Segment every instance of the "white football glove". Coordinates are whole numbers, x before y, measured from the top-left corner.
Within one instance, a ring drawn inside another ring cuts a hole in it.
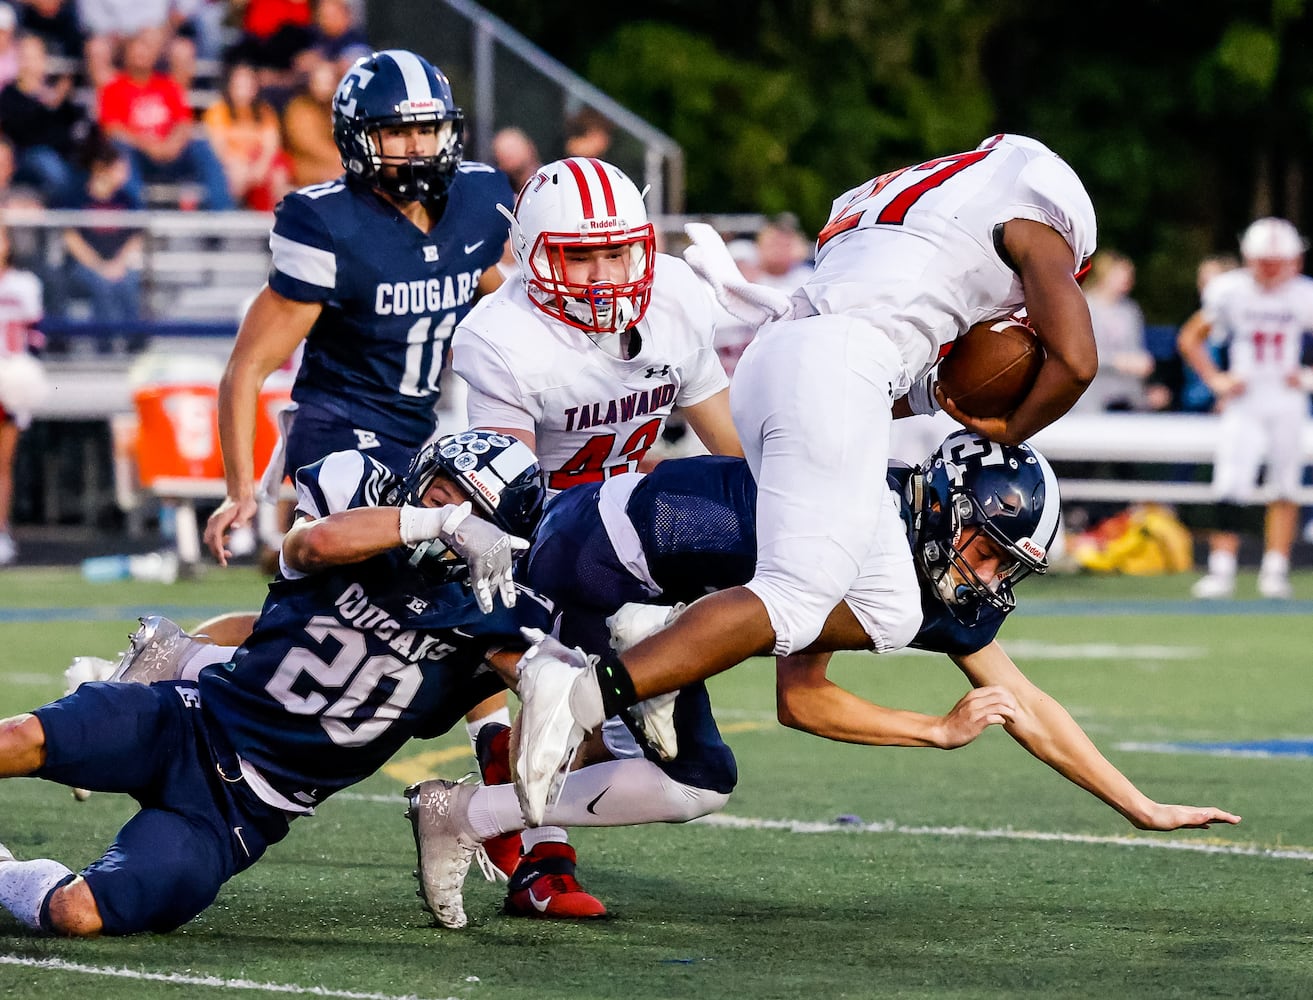
[[[938,382],[938,366],[936,365],[927,375],[913,383],[907,394],[908,405],[913,415],[931,415],[942,410],[934,390]]]
[[[704,223],[687,223],[684,228],[692,243],[683,253],[684,260],[713,290],[718,301],[732,316],[756,328],[786,315],[791,311],[790,297],[779,290],[750,282],[743,276],[720,235],[712,226]]]
[[[530,546],[526,540],[509,534],[492,524],[471,514],[472,505],[468,501],[461,505],[448,505],[437,508],[402,506],[400,518],[400,533],[402,542],[409,546],[436,538],[453,551],[468,567],[471,585],[479,607],[486,615],[494,609],[494,590],[499,593],[506,607],[514,607],[516,595],[512,573],[515,553],[526,549]]]

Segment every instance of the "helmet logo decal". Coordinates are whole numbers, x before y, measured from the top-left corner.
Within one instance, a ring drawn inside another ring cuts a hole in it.
[[[1020,540],[1016,543],[1017,547],[1023,552],[1037,562],[1043,562],[1046,556],[1046,549],[1035,543],[1031,538],[1027,537]]]
[[[342,116],[350,117],[355,114],[358,100],[357,91],[364,91],[375,74],[361,65],[354,65],[345,75],[339,85],[335,98],[335,102]]]
[[[605,207],[605,216],[613,220],[617,213],[615,195],[609,178],[600,163],[594,159],[569,158],[562,161],[574,177],[579,189],[585,220],[593,220],[595,213],[590,183],[581,164],[587,163],[596,174],[601,186],[602,197]]]

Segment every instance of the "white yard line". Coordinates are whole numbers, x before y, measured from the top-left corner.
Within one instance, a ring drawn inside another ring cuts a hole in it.
[[[316,986],[308,987],[292,984],[264,983],[240,979],[226,979],[208,976],[193,976],[174,973],[156,973],[130,969],[88,965],[52,958],[42,959],[0,954],[0,964],[39,969],[162,983],[224,989],[337,998],[345,1000],[420,1000],[415,994],[399,995],[339,990]],[[454,997],[448,997],[444,1000],[461,1000]]]
[[[1275,848],[1259,845],[1224,842],[1217,839],[1182,840],[1178,839],[1157,839],[1150,836],[1104,836],[1020,830],[1005,828],[986,829],[963,827],[906,826],[890,822],[848,824],[767,819],[714,814],[692,822],[730,829],[780,830],[797,834],[846,833],[874,833],[906,835],[1073,843],[1173,850],[1212,854],[1306,861],[1313,860],[1313,848],[1296,847]]]
[[[960,826],[909,826],[886,821],[866,823],[839,823],[745,817],[721,813],[695,819],[692,823],[728,829],[775,830],[798,834],[885,834],[1070,843],[1162,849],[1212,854],[1284,860],[1313,861],[1313,848],[1295,846],[1280,848],[1230,842],[1211,837],[1205,832],[1197,839],[1188,840],[1157,837],[1151,834],[1140,836],[1105,836],[998,828],[989,829]],[[395,806],[402,802],[402,796],[342,792],[333,799],[378,803]]]

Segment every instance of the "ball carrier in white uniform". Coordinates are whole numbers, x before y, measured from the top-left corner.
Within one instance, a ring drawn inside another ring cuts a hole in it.
[[[1193,585],[1194,596],[1207,599],[1228,598],[1234,591],[1239,536],[1235,529],[1240,505],[1267,499],[1264,554],[1257,583],[1260,595],[1269,598],[1290,598],[1289,557],[1297,529],[1298,511],[1295,501],[1303,468],[1299,429],[1308,418],[1310,372],[1300,367],[1304,344],[1313,327],[1313,278],[1300,274],[1306,243],[1292,224],[1276,217],[1252,222],[1241,239],[1241,251],[1246,267],[1219,275],[1204,288],[1202,308],[1180,329],[1179,351],[1214,394],[1222,417],[1212,480],[1221,529],[1211,536],[1208,574]],[[1217,366],[1205,344],[1227,347],[1225,371]],[[1261,492],[1257,485],[1259,468],[1267,463],[1266,485]]]
[[[999,135],[979,147],[878,177],[839,198],[819,239],[816,273],[793,295],[792,315],[763,328],[735,371],[733,415],[758,487],[758,561],[751,582],[701,599],[661,631],[593,670],[582,658],[548,639],[526,656],[520,677],[523,731],[517,772],[528,820],[539,818],[574,744],[606,715],[726,669],[754,654],[849,648],[888,650],[906,644],[921,624],[914,573],[884,479],[893,403],[933,366],[941,350],[976,322],[1027,308],[1048,354],[1031,393],[1010,416],[972,419],[945,400],[945,410],[991,440],[1017,444],[1067,411],[1093,377],[1097,360],[1089,313],[1074,276],[1094,251],[1096,226],[1091,202],[1074,172],[1044,145],[1024,137]]]

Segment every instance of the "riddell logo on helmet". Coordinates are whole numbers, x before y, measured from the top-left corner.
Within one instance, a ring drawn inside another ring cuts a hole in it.
[[[441,101],[431,98],[419,100],[404,100],[397,106],[400,114],[417,114],[422,113],[445,114],[445,107]]]
[[[1035,544],[1031,539],[1027,538],[1022,540],[1018,543],[1018,547],[1029,556],[1037,561],[1044,560],[1046,553],[1045,549]]]
[[[609,230],[617,228],[623,228],[624,224],[621,219],[614,217],[602,219],[585,219],[583,223],[585,228],[589,230]]]
[[[495,510],[500,501],[500,494],[484,482],[472,472],[467,472],[464,477],[466,482],[477,490],[481,495],[487,499]]]

